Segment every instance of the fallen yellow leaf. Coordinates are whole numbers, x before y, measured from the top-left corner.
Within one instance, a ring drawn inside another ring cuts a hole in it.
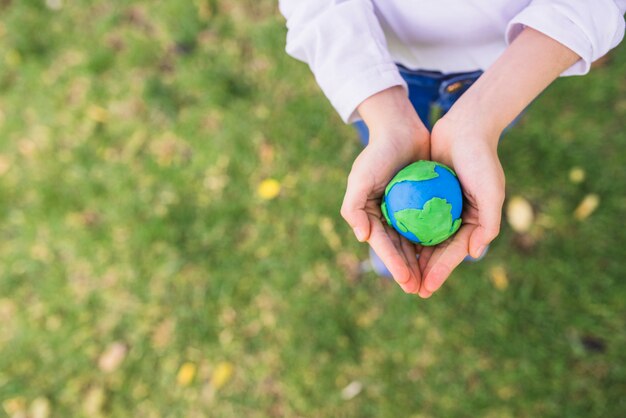
[[[574,212],[574,217],[579,220],[583,220],[587,218],[596,210],[599,205],[600,201],[599,196],[595,194],[590,194],[585,196]]]
[[[503,266],[495,266],[490,269],[490,277],[491,281],[495,288],[502,291],[507,288],[509,283],[506,271]]]
[[[196,364],[189,362],[185,362],[180,368],[177,375],[177,383],[181,386],[187,386],[191,383],[195,376],[196,372]]]
[[[502,386],[497,389],[497,393],[500,398],[504,400],[508,400],[509,399],[515,395],[515,390],[513,387],[507,386]]]
[[[513,196],[508,203],[506,213],[508,222],[514,231],[520,233],[527,232],[530,228],[534,220],[534,215],[532,207],[528,201],[522,197],[518,196]]]
[[[363,384],[359,381],[355,380],[350,383],[342,389],[341,394],[342,399],[346,400],[350,400],[356,397],[362,392],[363,388]]]
[[[31,404],[29,410],[29,416],[32,418],[48,418],[50,415],[50,402],[47,398],[43,397],[39,397],[34,399]]]
[[[56,10],[61,10],[63,6],[63,1],[61,0],[46,0],[45,2],[47,7],[52,10],[58,11]]]
[[[24,413],[26,406],[26,402],[25,398],[21,396],[16,397],[7,399],[2,402],[3,409],[4,409],[7,415],[11,416],[16,415],[20,413]]]
[[[339,237],[335,231],[335,227],[331,219],[327,217],[322,217],[319,222],[319,227],[322,234],[331,249],[337,251],[341,246],[341,241]]]
[[[257,192],[260,198],[266,200],[270,200],[275,198],[279,195],[281,188],[281,184],[275,179],[270,178],[264,180],[260,183],[258,187]]]
[[[580,167],[574,167],[570,170],[569,174],[569,178],[571,182],[576,184],[580,183],[585,180],[586,175],[585,171]]]
[[[19,65],[21,63],[22,59],[20,53],[15,50],[8,50],[5,54],[5,62],[7,63],[9,67],[15,67]]]
[[[82,408],[86,416],[96,416],[100,414],[103,406],[105,402],[105,392],[103,388],[99,386],[94,386],[89,389],[83,400]]]
[[[93,120],[100,123],[105,123],[108,119],[108,111],[104,108],[100,106],[94,105],[93,105],[88,108],[87,113],[88,117]]]
[[[234,371],[234,367],[232,363],[228,362],[220,362],[216,367],[212,374],[211,381],[211,385],[216,391],[222,387],[230,380],[232,376]]]
[[[198,0],[195,2],[198,11],[198,15],[201,21],[207,21],[212,15],[212,9],[209,1],[203,0]]]

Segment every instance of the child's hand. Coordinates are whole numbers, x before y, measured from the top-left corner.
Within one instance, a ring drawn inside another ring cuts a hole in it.
[[[434,126],[431,136],[431,156],[433,161],[439,161],[452,167],[457,173],[465,195],[465,203],[462,226],[453,238],[435,247],[426,247],[420,254],[419,264],[424,276],[420,295],[425,297],[436,291],[468,253],[473,257],[479,257],[487,244],[498,235],[504,196],[504,174],[496,152],[499,137],[507,125],[546,87],[560,74],[581,58],[574,52],[550,37],[531,28],[525,28],[489,69],[459,99],[445,116]]]
[[[468,254],[475,258],[481,257],[488,244],[499,234],[501,214],[505,191],[505,177],[497,153],[497,145],[500,133],[497,129],[491,129],[470,120],[457,119],[450,114],[445,116],[434,126],[431,137],[431,154],[432,160],[444,163],[456,171],[464,193],[463,225],[452,238],[437,246],[424,248],[420,254],[419,264],[423,274],[423,286],[419,293],[423,297],[427,297],[437,290]]]
[[[355,161],[348,179],[346,192],[341,211],[342,215],[351,226],[359,241],[367,241],[384,263],[402,289],[408,293],[417,293],[421,286],[422,277],[416,257],[420,249],[398,234],[383,218],[380,207],[381,198],[388,183],[397,172],[410,163],[420,159],[430,159],[429,134],[412,107],[402,88],[396,87],[384,91],[369,98],[359,107],[359,111],[369,127],[370,133],[369,145],[362,151]]]
[[[359,112],[370,128],[371,143],[356,160],[350,177],[342,213],[357,235],[370,243],[405,291],[417,291],[424,298],[435,292],[468,253],[478,258],[487,244],[498,235],[504,194],[504,174],[496,153],[499,136],[506,126],[546,87],[560,74],[581,58],[576,53],[545,34],[528,27],[522,31],[490,68],[459,99],[448,113],[436,124],[430,137],[400,87],[390,88],[367,99],[359,107]],[[435,247],[415,248],[420,254],[418,266],[414,266],[408,243],[381,222],[378,204],[386,184],[399,169],[418,159],[431,159],[448,165],[455,169],[464,190],[465,202],[462,226],[453,238]]]

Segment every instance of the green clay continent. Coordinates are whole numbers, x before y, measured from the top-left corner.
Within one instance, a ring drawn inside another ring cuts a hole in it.
[[[431,179],[439,176],[435,169],[437,163],[432,161],[420,160],[409,165],[399,171],[386,187],[385,193],[387,194],[395,184],[405,181],[415,181],[417,182]]]
[[[386,203],[383,199],[381,206],[381,211],[384,216],[384,217],[389,225],[392,225],[392,223],[387,210]]]
[[[457,231],[461,224],[461,218],[453,221],[451,212],[452,206],[444,199],[435,197],[425,203],[423,209],[406,209],[395,212],[394,215],[398,227],[405,232],[410,232],[416,236],[420,241],[421,245],[428,246],[432,246],[441,243]]]
[[[457,177],[456,173],[449,167],[444,164],[440,163],[437,163],[439,166],[445,169],[451,173],[454,177]]]

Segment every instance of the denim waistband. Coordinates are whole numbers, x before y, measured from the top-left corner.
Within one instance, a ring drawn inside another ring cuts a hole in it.
[[[410,69],[401,64],[396,64],[403,77],[427,79],[438,81],[443,81],[460,78],[474,79],[478,78],[483,72],[482,70],[477,70],[466,72],[443,73],[439,71],[419,69]]]
[[[439,71],[423,70],[422,69],[414,70],[407,68],[400,64],[397,64],[400,74],[407,83],[410,92],[415,91],[422,95],[430,96],[434,104],[442,108],[444,112],[448,110],[457,99],[483,74],[483,70],[478,70],[467,72],[443,73]]]

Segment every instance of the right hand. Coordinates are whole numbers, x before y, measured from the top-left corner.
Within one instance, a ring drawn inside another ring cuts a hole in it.
[[[480,116],[473,113],[477,107],[469,105],[465,102],[459,102],[443,117],[434,125],[431,136],[431,159],[440,162],[455,170],[462,188],[464,204],[462,216],[463,224],[453,237],[421,253],[419,262],[423,275],[423,285],[420,294],[431,294],[437,291],[466,256],[470,255],[474,258],[480,258],[488,245],[499,233],[505,190],[505,179],[503,170],[497,154],[497,146],[502,131],[497,127],[491,127],[488,123],[478,122]]]
[[[430,140],[429,133],[409,101],[404,90],[400,87],[393,87],[369,97],[359,107],[359,113],[368,126],[370,133],[369,143],[356,159],[348,178],[347,187],[341,211],[342,216],[352,228],[358,240],[362,242],[367,241],[386,266],[399,286],[407,293],[418,293],[422,284],[422,275],[416,256],[421,250],[421,246],[413,244],[399,234],[387,223],[382,215],[380,206],[382,197],[388,183],[398,171],[414,161],[430,159]],[[429,296],[422,291],[422,296]]]

